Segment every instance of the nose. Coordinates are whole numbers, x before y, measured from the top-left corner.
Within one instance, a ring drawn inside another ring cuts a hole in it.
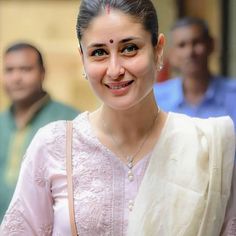
[[[185,49],[185,55],[189,57],[194,55],[195,51],[195,46],[192,44],[188,44]]]
[[[108,65],[107,70],[107,74],[110,78],[116,80],[114,79],[119,79],[124,73],[125,71],[123,66],[122,65],[120,60],[117,55],[111,55]]]
[[[10,77],[11,82],[16,84],[20,84],[22,80],[22,75],[20,71],[15,69],[11,71],[12,72],[8,74],[8,77]]]

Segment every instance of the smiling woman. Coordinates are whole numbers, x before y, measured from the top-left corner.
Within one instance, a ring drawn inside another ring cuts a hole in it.
[[[105,13],[98,16],[94,22],[84,31],[80,43],[84,67],[92,87],[100,99],[113,108],[122,109],[126,109],[130,108],[149,94],[151,95],[151,91],[157,74],[157,66],[161,57],[164,40],[164,36],[160,33],[159,38],[159,44],[156,43],[157,39],[153,39],[152,44],[152,36],[149,31],[143,29],[143,25],[137,19],[118,10],[111,9],[109,14]],[[114,27],[118,33],[120,34],[114,34]],[[110,43],[110,38],[113,38],[113,44]],[[152,34],[154,38],[156,34]]]
[[[206,236],[229,235],[234,230],[233,223],[236,217],[235,211],[228,210],[235,207],[235,180],[230,190],[233,171],[235,147],[235,136],[232,120],[227,117],[203,120],[173,113],[166,113],[160,109],[154,98],[153,87],[161,64],[164,44],[164,35],[158,32],[158,23],[155,8],[150,0],[82,0],[77,21],[77,33],[80,44],[80,53],[86,75],[94,92],[102,101],[102,106],[93,112],[84,112],[72,121],[72,161],[72,177],[66,170],[66,145],[69,139],[66,135],[66,121],[61,121],[50,124],[40,130],[28,148],[15,194],[2,225],[3,236],[18,228],[19,235],[83,235],[89,236],[104,235],[157,236]],[[68,205],[74,207],[69,216]],[[67,181],[71,184],[67,192]],[[17,222],[13,220],[17,213]]]

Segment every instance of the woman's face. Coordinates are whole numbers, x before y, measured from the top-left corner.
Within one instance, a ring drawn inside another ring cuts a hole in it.
[[[164,40],[163,35],[159,35],[159,44],[154,48],[151,42],[151,34],[143,28],[142,24],[138,23],[135,19],[117,10],[112,9],[97,17],[92,20],[88,29],[85,30],[81,43],[82,47],[82,58],[85,71],[93,89],[99,98],[107,105],[115,109],[123,110],[128,109],[137,104],[148,95],[151,91],[157,75],[158,64],[162,51]]]

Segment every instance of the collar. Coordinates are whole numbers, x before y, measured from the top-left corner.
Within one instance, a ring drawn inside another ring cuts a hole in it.
[[[206,101],[216,100],[216,102],[220,102],[217,98],[217,80],[216,76],[211,76],[211,78],[207,90],[203,96],[202,102],[208,102]],[[176,95],[176,103],[179,107],[180,106],[187,103],[184,95],[183,86],[183,78],[180,78],[179,76],[178,81],[179,79],[178,90],[179,91]]]
[[[35,116],[38,111],[47,103],[52,99],[50,97],[46,92],[45,95],[34,103],[29,108],[26,112],[25,116],[21,123],[17,125],[14,118],[14,108],[13,104],[10,108],[10,112],[12,117],[13,117],[15,125],[18,129],[24,129],[32,120]]]

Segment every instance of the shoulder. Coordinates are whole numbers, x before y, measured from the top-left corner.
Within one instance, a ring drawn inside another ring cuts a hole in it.
[[[176,143],[184,148],[184,150],[189,149],[194,150],[194,146],[198,150],[205,149],[211,159],[220,159],[228,165],[232,167],[234,159],[235,153],[235,136],[234,125],[232,119],[228,116],[209,118],[206,119],[190,117],[186,115],[175,113],[171,113],[171,125],[169,131],[172,135],[172,140]]]
[[[4,111],[0,112],[0,119],[3,120],[8,119],[10,115],[10,108],[5,109]]]
[[[65,169],[66,149],[66,121],[62,120],[63,121],[56,121],[49,124],[39,129],[33,138],[25,153],[22,164],[22,172],[24,173],[28,172],[32,174],[32,175],[36,177],[37,181],[43,182],[51,181],[52,177]]]
[[[55,141],[63,136],[64,136],[66,127],[66,120],[58,120],[60,121],[55,121],[48,124],[39,129],[36,133],[30,145],[35,145],[35,147],[44,146],[48,149],[49,146],[48,145],[49,143],[53,144],[54,143],[55,145]]]
[[[219,76],[213,76],[213,83],[216,84],[217,87],[224,92],[236,92],[236,78],[232,78],[218,75]]]
[[[54,108],[55,109],[62,109],[68,111],[74,112],[78,114],[78,110],[76,109],[71,106],[65,104],[61,102],[53,100],[50,100],[48,104],[50,106]]]
[[[176,113],[172,113],[173,119],[177,126],[178,125],[182,125],[183,129],[187,128],[186,127],[186,126],[190,128],[191,127],[202,130],[202,132],[207,133],[213,133],[217,132],[225,135],[230,134],[232,137],[235,136],[234,129],[234,124],[232,120],[229,116],[213,117],[208,118],[204,119],[203,118],[191,117],[187,115],[183,114]]]
[[[32,142],[34,142],[36,141],[43,145],[47,145],[47,148],[49,143],[54,144],[56,145],[58,140],[62,140],[65,139],[66,130],[66,126],[67,120],[57,120],[59,121],[54,121],[47,124],[40,128],[35,135]],[[82,126],[86,116],[87,116],[88,112],[83,112],[77,116],[72,120],[73,122],[73,124],[77,124],[77,126]]]
[[[221,142],[225,142],[226,139],[229,145],[230,142],[232,147],[235,145],[235,137],[234,124],[232,120],[229,116],[215,117],[213,117],[205,119],[193,117],[188,116],[188,115],[176,113],[171,113],[172,119],[172,128],[176,129],[181,133],[188,135],[197,133],[201,133],[201,135],[205,136],[211,143],[213,142],[217,142],[217,140]]]
[[[172,78],[162,82],[157,82],[154,86],[154,90],[158,90],[159,89],[163,90],[167,89],[167,90],[169,89],[178,88],[182,85],[182,81],[181,78],[177,77],[173,78]]]
[[[14,117],[13,116],[10,110],[11,109],[8,109],[0,113],[0,136],[5,136],[7,131],[12,131],[12,130],[15,125]]]
[[[80,112],[74,108],[72,107],[57,101],[51,100],[49,100],[49,102],[45,104],[42,110],[46,112],[42,112],[42,114],[46,114],[44,115],[49,116],[48,118],[52,117],[51,118],[51,121],[61,119],[72,119],[76,117]]]
[[[156,100],[159,105],[167,111],[174,110],[175,110],[175,107],[182,101],[183,97],[182,82],[181,78],[173,78],[171,79],[160,83],[156,83],[154,86],[154,95]]]

